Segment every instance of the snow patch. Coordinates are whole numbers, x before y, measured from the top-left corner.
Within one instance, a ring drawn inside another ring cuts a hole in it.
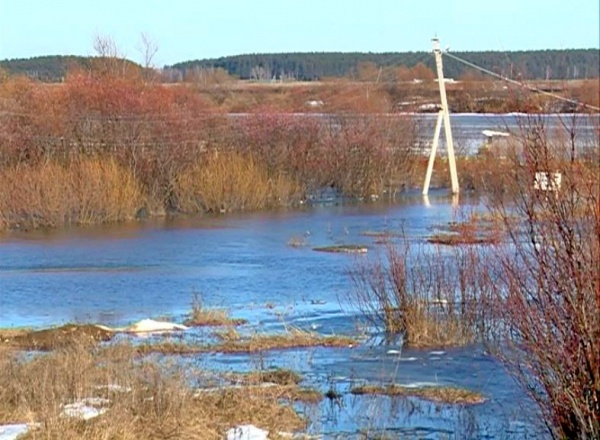
[[[268,431],[263,430],[253,425],[241,425],[234,428],[228,429],[226,436],[227,440],[267,440],[268,436]]]
[[[108,409],[104,407],[110,403],[108,399],[93,397],[95,398],[85,398],[69,404],[64,405],[63,408],[62,415],[68,417],[77,418],[83,420],[89,420],[104,414]]]
[[[158,321],[150,319],[144,319],[132,325],[118,330],[128,333],[141,334],[160,333],[165,332],[180,331],[184,331],[190,329],[187,326],[170,322]]]

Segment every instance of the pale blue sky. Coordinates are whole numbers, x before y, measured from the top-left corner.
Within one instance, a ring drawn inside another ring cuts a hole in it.
[[[443,46],[450,45],[453,50],[522,50],[529,49],[598,48],[600,44],[599,15],[599,0],[296,0],[213,0],[203,1],[181,0],[58,0],[52,1],[30,0],[0,0],[0,59],[55,54],[91,55],[94,35],[110,36],[117,44],[122,54],[133,60],[141,61],[140,53],[136,49],[143,31],[160,45],[155,61],[158,66],[194,59],[260,52],[351,51],[409,51],[430,50],[430,39],[437,33]]]

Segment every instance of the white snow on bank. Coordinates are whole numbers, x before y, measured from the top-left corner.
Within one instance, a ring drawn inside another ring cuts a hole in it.
[[[227,440],[267,440],[268,436],[268,431],[263,430],[253,425],[241,425],[234,428],[228,429],[226,436]]]
[[[133,390],[129,387],[125,387],[117,384],[109,384],[105,385],[100,385],[93,387],[98,390],[103,390],[111,392],[116,392],[125,393],[130,392]]]
[[[72,403],[64,405],[62,413],[63,416],[77,418],[83,420],[89,420],[103,414],[108,410],[104,406],[108,405],[111,402],[107,399],[101,398],[84,398]]]
[[[130,326],[120,329],[115,330],[125,332],[127,333],[142,334],[159,333],[177,331],[184,331],[190,329],[187,326],[170,322],[158,321],[150,319],[144,319]]]
[[[30,429],[34,429],[40,426],[38,423],[27,424],[23,423],[22,424],[18,424],[0,425],[0,440],[16,440],[21,436],[26,434]]]

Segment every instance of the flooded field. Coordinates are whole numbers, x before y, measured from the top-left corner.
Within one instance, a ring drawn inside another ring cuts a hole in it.
[[[348,298],[354,286],[349,272],[360,264],[383,256],[382,233],[392,240],[403,240],[433,250],[427,239],[464,215],[481,209],[480,201],[461,196],[460,204],[444,191],[432,191],[426,200],[416,190],[399,194],[395,200],[361,203],[325,196],[302,209],[243,214],[150,220],[109,226],[28,232],[13,232],[0,235],[0,328],[43,328],[70,323],[91,323],[123,328],[146,317],[185,324],[194,300],[207,310],[221,309],[240,324],[234,330],[243,336],[274,335],[293,328],[323,336],[342,336],[357,341],[332,347],[242,350],[201,350],[188,354],[156,353],[149,355],[184,367],[184,371],[212,372],[217,375],[283,368],[299,373],[302,386],[314,388],[327,397],[317,404],[295,404],[296,409],[309,420],[306,433],[331,438],[419,438],[427,439],[470,438],[513,439],[550,437],[533,402],[481,343],[458,348],[416,349],[404,347],[401,339],[387,340],[380,329],[371,326]],[[494,129],[516,132],[519,128],[519,116],[455,115],[452,120],[459,145],[473,153],[485,140],[481,130]],[[440,403],[416,396],[384,396],[356,392],[359,387],[392,384],[408,391],[451,386],[478,394],[478,403]],[[175,340],[206,343],[216,340],[213,329],[195,328],[186,331]],[[589,143],[598,129],[592,119],[578,126],[578,142]],[[545,116],[549,129],[555,133],[565,128],[557,116]],[[135,344],[145,342],[134,336],[121,336]],[[193,386],[210,386],[206,379],[193,381]],[[431,125],[435,117],[423,116],[420,123]]]
[[[298,211],[283,211],[246,215],[174,220],[75,230],[4,235],[0,243],[0,327],[26,326],[41,327],[72,322],[122,326],[146,317],[165,318],[182,323],[190,310],[193,295],[197,295],[205,307],[225,308],[233,318],[245,319],[248,323],[237,328],[241,333],[272,333],[288,328],[298,328],[326,335],[348,335],[360,339],[360,344],[342,348],[311,348],[243,354],[202,354],[177,357],[177,362],[211,371],[241,372],[259,368],[285,367],[301,373],[304,384],[324,392],[333,391],[333,397],[305,410],[311,421],[307,432],[331,438],[357,438],[364,433],[373,436],[385,432],[389,438],[538,438],[546,434],[531,402],[495,359],[480,345],[444,350],[404,350],[400,341],[385,341],[377,329],[367,326],[346,298],[352,286],[349,271],[360,259],[376,258],[382,250],[373,231],[403,232],[413,242],[424,243],[431,232],[453,220],[460,210],[444,192],[431,194],[426,204],[418,193],[408,194],[392,203],[346,204],[334,201]],[[357,385],[391,383],[414,387],[440,385],[465,388],[483,394],[485,403],[473,405],[447,405],[419,399],[353,395],[349,392]],[[314,252],[314,247],[351,244],[367,246],[367,254]],[[477,201],[462,201],[461,210],[477,210]],[[203,338],[201,330],[191,330],[186,338]]]

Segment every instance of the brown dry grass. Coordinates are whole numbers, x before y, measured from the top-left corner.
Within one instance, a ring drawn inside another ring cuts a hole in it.
[[[479,404],[485,401],[484,396],[479,393],[464,389],[452,387],[439,386],[423,387],[405,387],[393,384],[385,387],[372,385],[366,385],[355,387],[350,392],[355,395],[380,395],[391,396],[414,397],[438,403],[451,404]]]
[[[224,353],[255,353],[274,350],[281,350],[297,348],[320,347],[351,347],[357,344],[356,340],[350,337],[333,335],[329,336],[322,336],[318,334],[297,329],[291,329],[285,333],[277,334],[256,334],[246,338],[241,337],[235,332],[226,332],[219,343],[210,345],[201,345],[184,342],[167,341],[156,343],[141,344],[137,348],[138,352],[142,354],[154,353],[183,355],[189,354],[219,352]]]
[[[299,374],[291,370],[285,369],[274,369],[272,370],[266,370],[254,371],[247,373],[233,373],[227,376],[229,379],[245,383],[251,384],[272,383],[280,385],[296,385],[301,382],[302,378]]]
[[[175,366],[167,367],[137,357],[133,346],[121,344],[102,349],[92,349],[88,346],[76,344],[42,356],[28,358],[14,355],[0,357],[0,423],[38,422],[41,426],[23,438],[32,440],[37,438],[69,440],[85,438],[90,440],[119,439],[129,440],[146,439],[222,439],[226,430],[239,424],[252,424],[272,432],[291,432],[305,428],[306,422],[285,401],[308,400],[308,391],[279,386],[259,390],[255,387],[226,388],[212,392],[196,392],[186,385],[186,374]],[[63,405],[87,397],[104,397],[110,400],[105,414],[88,421],[81,421],[61,415]],[[120,390],[107,388],[118,384]]]
[[[208,212],[223,213],[242,210],[252,210],[289,205],[298,201],[304,192],[303,188],[296,182],[280,173],[271,175],[263,164],[259,163],[250,155],[237,152],[214,152],[205,154],[201,160],[195,163],[185,172],[178,179],[176,190],[179,196],[180,209],[186,212]]]
[[[0,176],[0,228],[17,227],[25,228],[52,227],[67,225],[80,225],[121,221],[133,218],[139,208],[143,206],[142,190],[132,174],[112,159],[83,159],[68,163],[50,161],[35,165],[20,165],[2,169]]]

